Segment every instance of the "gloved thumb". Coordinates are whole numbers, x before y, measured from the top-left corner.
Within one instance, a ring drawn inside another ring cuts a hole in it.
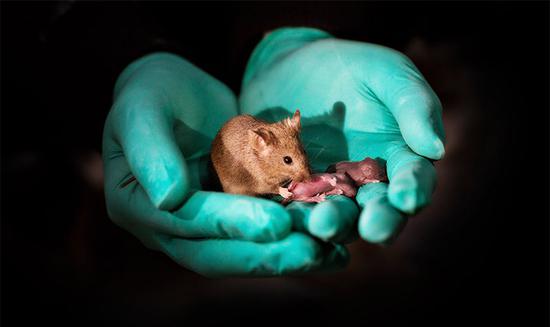
[[[436,160],[442,159],[445,153],[444,145],[445,141],[445,136],[441,114],[441,104],[435,93],[431,90],[427,84],[413,85],[417,83],[413,83],[407,87],[403,88],[395,94],[393,99],[388,101],[389,107],[398,123],[403,137],[405,141],[413,151],[420,155]]]
[[[189,189],[188,169],[183,156],[176,142],[169,118],[157,105],[148,100],[136,102],[140,105],[135,105],[125,113],[124,119],[119,120],[120,124],[117,129],[119,133],[118,137],[131,171],[148,195],[155,207],[164,210],[172,210],[182,204]]]
[[[445,153],[444,145],[445,141],[445,134],[442,119],[442,106],[440,100],[420,72],[409,59],[401,55],[389,56],[398,60],[387,60],[378,73],[375,77],[381,82],[373,84],[374,91],[388,108],[396,120],[406,143],[417,154],[436,160],[442,159]]]

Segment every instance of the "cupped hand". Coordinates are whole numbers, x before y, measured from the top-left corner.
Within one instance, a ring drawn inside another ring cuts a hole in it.
[[[376,158],[386,165],[389,183],[366,184],[359,189],[356,199],[361,211],[354,210],[355,202],[340,195],[318,205],[294,203],[288,206],[289,211],[302,222],[302,228],[323,239],[337,241],[349,239],[359,218],[357,231],[365,240],[377,243],[392,241],[403,227],[407,218],[429,204],[436,184],[436,173],[432,161],[443,158],[445,136],[442,122],[440,101],[425,79],[412,62],[402,53],[380,45],[337,39],[323,31],[311,28],[282,28],[269,33],[255,49],[248,63],[244,77],[239,102],[241,112],[258,116],[268,120],[276,120],[288,115],[295,109],[300,109],[302,116],[302,139],[314,171],[324,171],[330,164],[345,160],[361,160],[366,157]]]
[[[162,251],[182,266],[206,276],[268,276],[299,273],[339,268],[347,264],[348,254],[344,246],[323,243],[305,234],[293,231],[293,223],[297,223],[281,205],[273,201],[212,191],[207,188],[209,176],[207,166],[211,142],[220,127],[238,112],[236,98],[226,86],[180,57],[166,53],[156,53],[144,57],[128,65],[115,84],[114,102],[105,124],[103,139],[103,155],[105,175],[105,191],[108,214],[115,223],[132,233],[150,248]]]

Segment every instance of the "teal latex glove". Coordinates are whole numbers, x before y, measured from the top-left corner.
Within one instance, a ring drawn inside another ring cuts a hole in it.
[[[330,164],[344,160],[361,160],[366,157],[377,158],[386,163],[390,183],[368,184],[360,188],[356,200],[362,209],[359,215],[358,230],[361,237],[370,242],[386,242],[392,240],[404,225],[407,214],[413,214],[430,203],[436,180],[435,168],[429,159],[435,160],[443,158],[445,137],[442,122],[440,101],[419,71],[409,59],[397,51],[377,45],[338,39],[321,30],[309,28],[281,28],[268,34],[254,50],[246,69],[239,101],[241,112],[275,121],[299,108],[302,114],[302,138],[314,172],[324,171]],[[328,240],[344,239],[355,221],[352,201],[347,201],[341,197],[333,197],[330,201],[319,205],[292,203],[288,209],[306,223],[312,234]]]
[[[133,234],[147,246],[165,253],[179,264],[205,276],[267,276],[315,271],[342,267],[347,263],[348,253],[344,246],[322,243],[305,234],[293,231],[292,224],[299,222],[291,218],[288,211],[278,203],[264,199],[208,191],[202,186],[208,183],[207,163],[212,140],[223,123],[237,114],[237,99],[226,86],[180,57],[166,53],[156,53],[142,58],[128,66],[118,79],[115,88],[113,106],[106,120],[103,138],[103,152],[106,202],[109,215],[113,221]],[[137,181],[127,183],[134,175]]]

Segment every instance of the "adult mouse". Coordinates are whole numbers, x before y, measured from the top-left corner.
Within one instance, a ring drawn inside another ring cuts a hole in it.
[[[270,123],[248,115],[239,115],[226,122],[216,136],[212,144],[211,157],[213,165],[224,191],[228,193],[258,196],[273,194],[279,194],[279,187],[287,187],[292,181],[299,182],[309,179],[311,175],[311,171],[307,157],[300,138],[301,123],[300,111],[296,110],[293,116],[274,123]]]

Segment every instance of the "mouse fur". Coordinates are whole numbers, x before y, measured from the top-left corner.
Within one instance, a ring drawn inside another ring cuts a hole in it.
[[[300,111],[296,110],[292,118],[286,118],[279,122],[271,123],[258,119],[250,115],[238,115],[226,122],[216,136],[212,144],[211,155],[212,163],[220,181],[224,192],[243,195],[259,196],[279,193],[279,187],[287,185],[292,181],[299,182],[309,179],[311,175],[311,171],[307,157],[300,138],[301,125],[300,120]]]

